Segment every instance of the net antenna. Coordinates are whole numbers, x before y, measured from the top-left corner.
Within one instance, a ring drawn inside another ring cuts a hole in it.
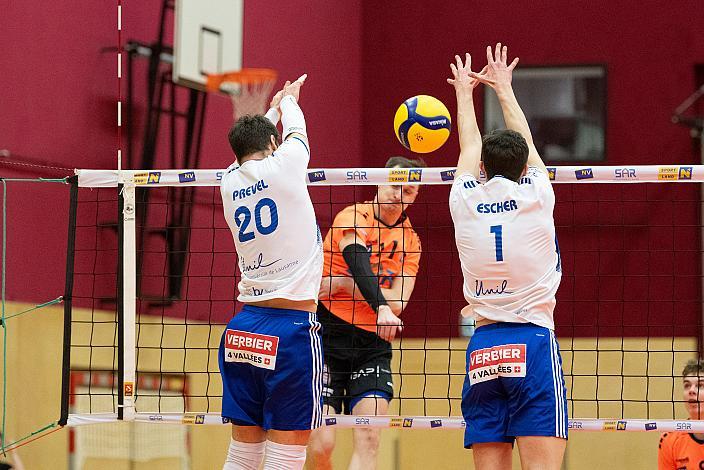
[[[208,74],[206,82],[206,87],[209,92],[219,92],[230,97],[233,105],[233,121],[242,115],[264,114],[270,96],[277,79],[278,74],[275,70],[266,68],[245,68],[238,71],[221,74]]]

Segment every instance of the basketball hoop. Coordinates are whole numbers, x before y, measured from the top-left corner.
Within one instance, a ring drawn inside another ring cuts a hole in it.
[[[231,98],[233,106],[233,116],[235,120],[239,116],[250,114],[263,114],[266,109],[268,99],[276,82],[277,73],[274,69],[258,68],[245,68],[239,71],[220,74],[207,75],[206,89],[211,92],[220,92],[226,94]]]

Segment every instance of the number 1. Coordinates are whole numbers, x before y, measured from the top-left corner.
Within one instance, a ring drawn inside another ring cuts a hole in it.
[[[495,238],[495,254],[497,262],[503,262],[502,234],[502,225],[490,226],[490,232],[494,234]]]

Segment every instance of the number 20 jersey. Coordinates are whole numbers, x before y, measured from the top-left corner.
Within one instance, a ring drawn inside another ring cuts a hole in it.
[[[531,323],[554,330],[553,312],[555,304],[555,295],[561,279],[561,267],[553,216],[555,197],[549,178],[543,171],[531,167],[518,183],[498,175],[483,184],[467,173],[456,178],[450,192],[450,209],[455,228],[455,236],[464,279],[463,292],[469,306],[463,309],[463,315],[503,322]]]
[[[317,299],[322,273],[322,239],[317,225],[313,206],[307,189],[306,174],[309,157],[307,143],[297,135],[287,139],[273,154],[261,160],[250,160],[241,165],[226,172],[221,181],[224,214],[233,236],[241,275],[238,300],[245,303],[281,298],[298,301]]]

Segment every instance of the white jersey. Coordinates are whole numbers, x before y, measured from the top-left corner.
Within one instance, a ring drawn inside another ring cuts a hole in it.
[[[561,267],[553,216],[555,197],[549,178],[543,171],[531,167],[518,183],[497,175],[484,184],[468,173],[455,179],[450,194],[450,208],[455,228],[455,236],[464,278],[463,293],[469,305],[463,311],[463,315],[503,322],[531,323],[554,330],[553,313],[556,293],[561,279]]]
[[[273,154],[262,160],[249,160],[240,166],[230,169],[222,178],[221,185],[224,213],[234,239],[241,276],[238,300],[246,303],[280,298],[297,301],[317,300],[321,280],[323,259],[322,242],[306,181],[306,171],[309,159],[308,147],[301,138],[294,135],[286,140]]]

